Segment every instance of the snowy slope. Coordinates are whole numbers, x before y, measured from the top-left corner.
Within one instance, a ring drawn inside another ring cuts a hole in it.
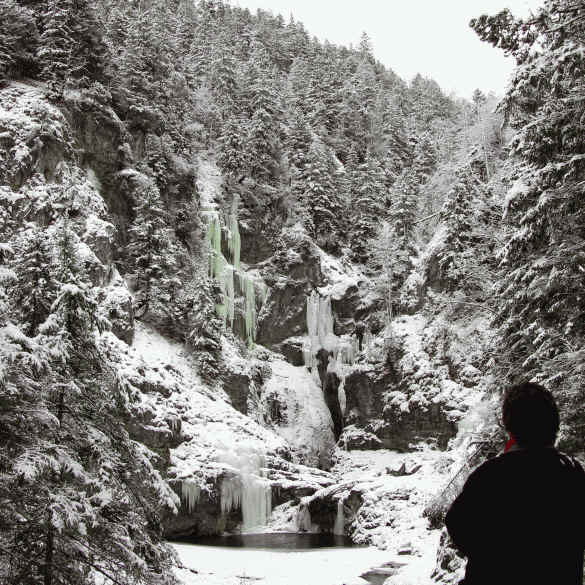
[[[180,424],[183,443],[171,450],[171,465],[169,476],[179,478],[202,478],[216,475],[229,466],[225,461],[225,454],[239,450],[262,455],[286,451],[286,442],[280,437],[234,409],[225,399],[225,395],[212,392],[201,383],[188,356],[180,344],[170,342],[148,327],[139,324],[134,346],[130,347],[109,334],[104,335],[103,344],[117,367],[120,376],[130,384],[142,390],[136,393],[141,402],[141,409],[150,414],[146,417],[150,427],[162,428]]]

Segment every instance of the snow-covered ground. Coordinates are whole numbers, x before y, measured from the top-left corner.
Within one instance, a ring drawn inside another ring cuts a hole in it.
[[[200,156],[198,159],[198,169],[197,186],[200,196],[200,205],[203,210],[208,211],[217,209],[217,198],[221,191],[221,187],[223,179],[221,173],[214,160],[207,157]]]
[[[136,320],[134,340],[132,346],[136,353],[148,364],[171,365],[182,373],[187,379],[201,383],[196,372],[196,367],[192,359],[185,350],[183,344],[167,339],[152,328],[147,326]]]
[[[257,581],[266,585],[365,585],[367,582],[358,576],[373,566],[377,566],[394,559],[386,552],[370,547],[340,548],[325,548],[290,552],[176,544],[175,547],[184,566],[196,570],[197,575],[186,569],[177,571],[178,577],[187,585],[243,585]]]

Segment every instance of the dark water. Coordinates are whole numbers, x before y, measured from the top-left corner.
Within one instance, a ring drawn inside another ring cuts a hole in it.
[[[203,537],[179,541],[184,544],[260,549],[301,550],[307,550],[319,548],[340,547],[348,547],[355,546],[349,537],[330,534],[284,533],[267,533],[263,534],[236,534],[232,535]]]

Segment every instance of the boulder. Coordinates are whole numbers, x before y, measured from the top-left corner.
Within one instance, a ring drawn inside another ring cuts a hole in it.
[[[114,225],[109,222],[102,220],[94,215],[90,215],[86,220],[86,227],[82,239],[91,249],[104,266],[111,266],[113,262],[114,258],[113,244],[114,240],[115,229]]]
[[[374,434],[354,425],[349,425],[344,428],[337,444],[346,450],[374,450],[382,448],[382,441]]]
[[[225,370],[221,375],[222,385],[224,390],[230,398],[231,405],[237,410],[243,414],[248,415],[248,398],[250,390],[251,381],[250,374],[243,372],[236,372],[229,370]]]
[[[387,579],[397,573],[397,569],[390,567],[377,567],[369,570],[360,575],[361,578],[367,581],[372,585],[384,585]]]
[[[239,226],[241,242],[241,257],[242,261],[248,264],[254,265],[267,260],[271,257],[274,252],[272,243],[262,230],[259,230],[256,222],[249,220],[242,220]]]
[[[277,351],[283,355],[289,363],[295,366],[304,366],[303,345],[303,337],[292,337],[285,340],[276,346]]]
[[[106,202],[110,216],[116,228],[115,236],[119,245],[126,245],[127,229],[132,213],[133,201],[128,197],[124,184],[124,177],[118,173],[123,168],[134,163],[128,143],[132,141],[122,122],[111,107],[102,103],[88,92],[64,94],[67,107],[65,112],[75,137],[75,145],[80,153],[82,167],[88,169],[88,174],[94,177],[99,185],[99,191]],[[120,246],[114,249],[115,256]]]
[[[439,545],[437,551],[437,558],[435,566],[431,575],[431,578],[434,583],[441,583],[447,585],[454,585],[461,582],[463,578],[466,564],[465,559],[460,555],[454,546],[447,532],[446,528],[443,528],[440,536]]]
[[[133,302],[132,297],[123,280],[115,277],[109,286],[99,290],[99,309],[101,313],[109,322],[111,326],[111,330],[114,335],[129,345],[133,343],[135,326]]]

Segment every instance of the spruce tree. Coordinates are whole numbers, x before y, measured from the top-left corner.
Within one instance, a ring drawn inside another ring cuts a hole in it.
[[[374,238],[386,214],[386,201],[387,189],[385,183],[385,176],[381,163],[373,156],[368,154],[365,161],[353,170],[351,181],[352,185],[352,199],[351,204],[355,214],[351,235],[351,246],[353,257],[357,262],[366,263],[370,255],[370,240]]]
[[[479,215],[483,202],[487,199],[487,194],[479,180],[471,171],[469,167],[464,167],[458,171],[455,183],[447,195],[440,213],[440,222],[444,230],[444,237],[441,248],[437,256],[438,265],[442,282],[446,290],[452,291],[457,290],[468,294],[477,295],[483,286],[489,286],[489,283],[481,283],[482,262],[486,262],[485,253],[480,253],[479,224],[482,219]]]
[[[321,145],[314,143],[309,150],[306,163],[302,171],[303,199],[311,217],[310,232],[320,245],[329,250],[334,251],[339,249],[339,226],[341,222],[342,206],[336,186],[334,162]]]
[[[391,202],[389,213],[389,221],[393,236],[392,240],[395,251],[394,255],[393,282],[394,290],[398,291],[406,279],[412,268],[412,259],[416,254],[417,250],[414,226],[417,210],[419,186],[416,168],[408,167],[401,174],[393,185],[390,196]]]
[[[170,232],[166,219],[167,215],[162,203],[158,189],[152,179],[145,177],[136,194],[137,201],[134,210],[135,218],[128,231],[130,240],[126,248],[130,273],[135,281],[137,290],[136,299],[138,316],[142,316],[148,313],[155,305],[159,308],[171,299],[172,293],[172,281],[171,268],[174,263]]]
[[[15,310],[22,316],[23,327],[27,335],[34,336],[38,331],[38,327],[47,318],[51,306],[56,294],[56,284],[53,252],[51,243],[44,232],[37,228],[30,228],[23,233],[21,239],[22,243],[11,264],[16,275],[12,296]]]
[[[93,5],[87,0],[49,0],[44,13],[43,29],[40,39],[38,56],[42,66],[41,77],[52,83],[55,90],[60,94],[67,80],[82,84],[103,80],[106,58],[106,50],[101,27],[97,19]]]
[[[246,146],[245,138],[248,131],[246,121],[231,117],[223,127],[219,140],[218,156],[217,161],[220,168],[227,177],[238,180],[247,175],[250,164],[249,155]]]
[[[100,347],[99,335],[103,324],[97,316],[94,293],[85,279],[69,222],[65,219],[59,228],[57,270],[60,286],[47,318],[39,327],[36,337],[26,336],[16,324],[9,323],[0,330],[0,434],[3,438],[0,460],[3,473],[0,478],[0,580],[8,585],[42,583],[49,585],[89,584],[98,579],[113,583],[139,583],[158,585],[174,583],[171,552],[162,542],[158,514],[162,506],[175,507],[178,500],[152,467],[153,454],[130,439],[121,421],[131,415],[131,398],[128,387],[105,360]]]
[[[281,147],[280,132],[281,112],[278,97],[274,86],[269,77],[267,72],[257,69],[253,75],[250,106],[251,110],[251,117],[248,129],[247,143],[250,154],[250,167],[252,178],[259,182],[271,184],[277,179]]]
[[[36,72],[35,53],[38,40],[38,33],[33,12],[27,8],[19,5],[15,0],[6,0],[0,4],[0,84],[4,80],[10,78],[19,78],[28,74],[32,77]]]
[[[517,20],[506,10],[492,17],[483,16],[470,22],[480,38],[502,49],[515,58],[518,65],[502,105],[517,133],[512,143],[512,150],[517,162],[512,188],[507,196],[506,218],[513,231],[500,257],[503,271],[497,287],[500,298],[498,313],[501,355],[498,361],[502,380],[544,379],[570,409],[569,419],[584,419],[582,381],[583,356],[578,352],[585,338],[585,297],[582,292],[582,274],[585,269],[585,240],[582,227],[585,223],[585,209],[582,204],[582,177],[585,172],[585,136],[581,127],[585,109],[582,98],[585,63],[582,57],[583,37],[585,33],[585,5],[567,0],[547,0],[536,18]],[[583,436],[571,435],[581,444]]]

